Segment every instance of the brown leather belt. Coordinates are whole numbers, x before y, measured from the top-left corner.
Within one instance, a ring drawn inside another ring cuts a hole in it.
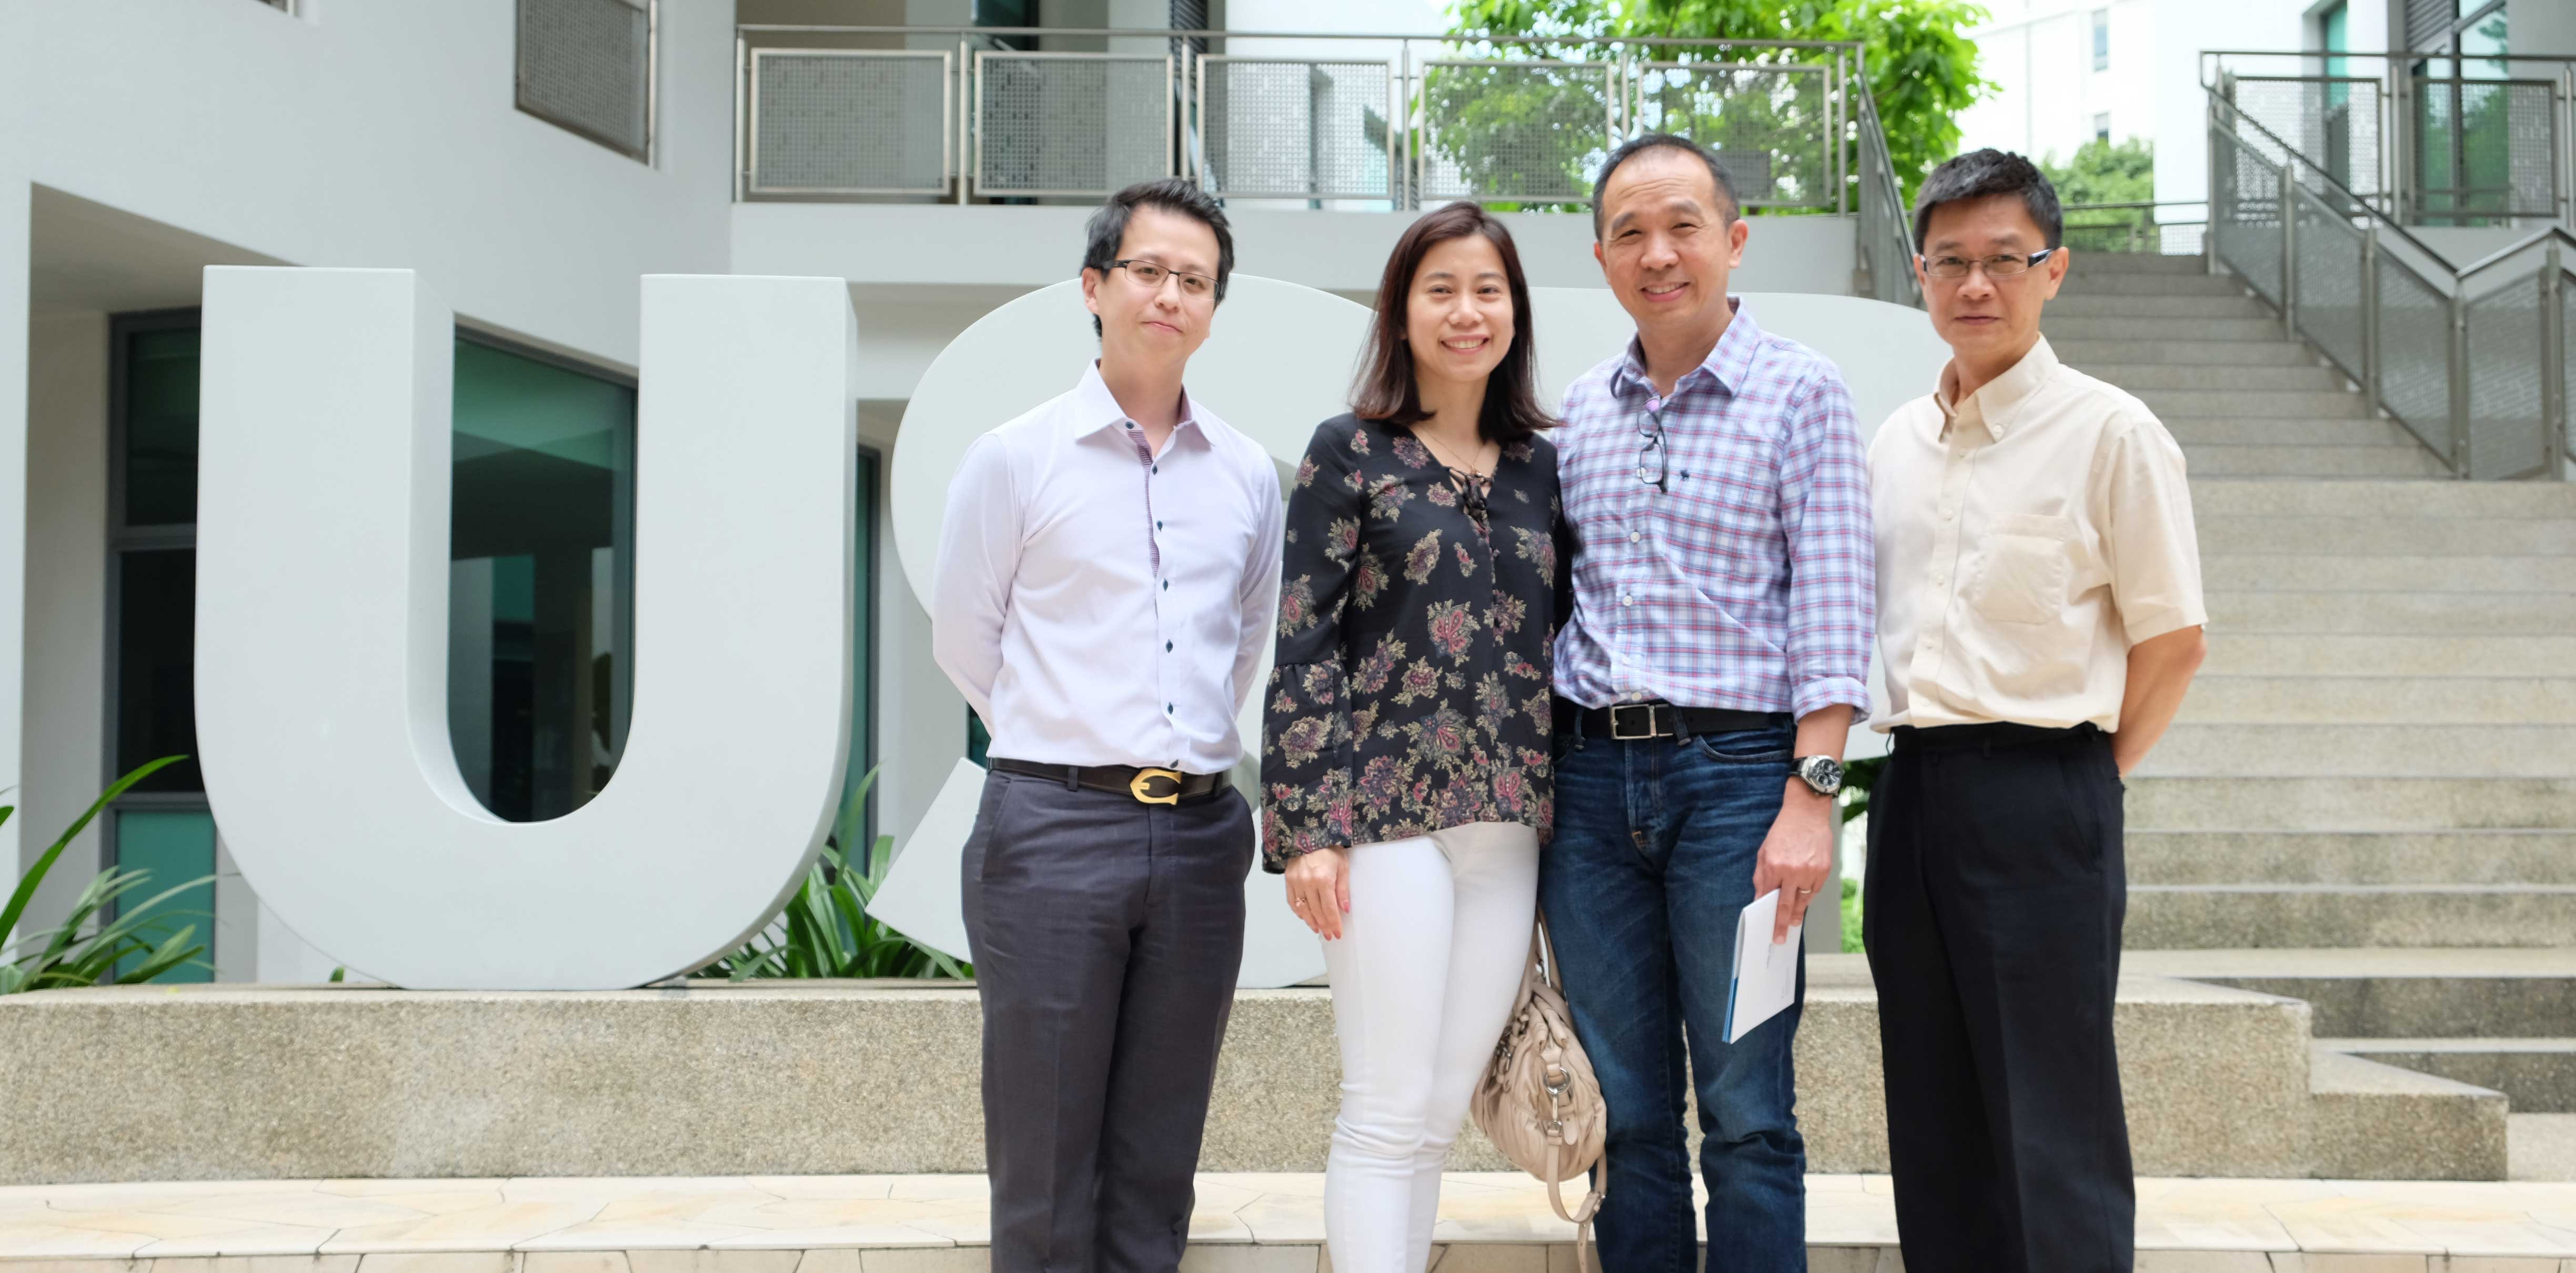
[[[1168,768],[1125,766],[1080,766],[1052,765],[1001,758],[989,758],[987,764],[995,771],[1063,783],[1069,789],[1077,788],[1130,797],[1139,803],[1171,805],[1199,803],[1226,791],[1229,780],[1225,772],[1195,775]]]
[[[1582,708],[1561,698],[1556,701],[1556,730],[1587,738],[1606,738],[1626,741],[1674,738],[1789,725],[1793,719],[1786,713],[1766,713],[1735,709],[1683,707],[1663,701],[1613,704],[1602,708]]]

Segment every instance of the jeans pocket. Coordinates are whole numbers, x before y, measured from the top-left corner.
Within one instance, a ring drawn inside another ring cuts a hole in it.
[[[1688,744],[1704,758],[1719,764],[1737,766],[1774,764],[1782,766],[1784,775],[1794,747],[1794,737],[1772,729],[1757,729],[1706,735],[1692,735]]]

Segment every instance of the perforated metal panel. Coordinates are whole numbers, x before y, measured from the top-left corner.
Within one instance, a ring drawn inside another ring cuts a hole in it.
[[[2546,457],[2546,436],[2542,410],[2540,288],[2536,273],[2469,302],[2467,309],[2469,411],[2468,426],[2468,476],[2474,479],[2506,479],[2539,471]]]
[[[989,195],[1104,197],[1135,182],[1174,175],[1175,76],[1173,59],[1165,55],[981,52],[976,55],[973,178],[976,193]]]
[[[1640,64],[1631,83],[1632,103],[1627,132],[1663,131],[1686,136],[1718,152],[1745,206],[1831,206],[1837,195],[1831,184],[1831,118],[1827,100],[1826,67],[1717,63],[1695,64]]]
[[[653,0],[518,0],[515,100],[519,108],[639,159],[649,159],[653,79]]]
[[[2448,462],[2450,455],[2450,304],[2447,296],[2389,253],[2377,257],[2377,309],[2379,325],[2377,386],[2382,404],[2423,443]]]
[[[2546,81],[2418,78],[2413,85],[2417,106],[2422,213],[2428,217],[2555,216],[2559,140],[2554,85]]]
[[[2355,195],[2367,198],[2387,193],[2382,87],[2376,79],[2349,77],[2238,77],[2233,78],[2233,99],[2240,113],[2283,139]]]
[[[2283,298],[2283,268],[2281,236],[2282,186],[2279,168],[2246,143],[2222,134],[2211,139],[2220,152],[2215,167],[2220,186],[2213,201],[2213,221],[2218,257],[2267,300],[2278,306]]]
[[[1511,62],[1432,61],[1424,64],[1422,93],[1424,129],[1419,190],[1423,202],[1452,199],[1568,203],[1588,200],[1591,178],[1614,144],[1617,92],[1614,63],[1541,61]]]
[[[1218,195],[1303,198],[1393,199],[1394,150],[1390,124],[1393,70],[1388,63],[1212,56],[1198,60],[1198,110],[1205,146],[1200,180]]]
[[[752,52],[750,191],[754,193],[941,194],[948,188],[953,57],[948,53],[920,51],[759,49]]]
[[[2295,186],[2291,209],[2297,220],[2293,238],[2297,260],[2295,321],[2299,332],[2349,372],[2359,376],[2366,362],[2362,286],[2366,239],[2345,216],[2337,215],[2324,201]]]

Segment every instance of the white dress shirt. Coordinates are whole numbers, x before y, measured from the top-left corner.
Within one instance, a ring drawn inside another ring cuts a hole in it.
[[[983,435],[970,446],[949,490],[932,609],[935,658],[989,727],[991,756],[1048,764],[1170,767],[1198,775],[1228,769],[1245,754],[1236,722],[1272,633],[1284,519],[1277,472],[1267,452],[1184,394],[1180,422],[1154,455],[1092,365],[1073,390]]]
[[[2005,721],[2061,729],[2087,722],[2117,732],[2131,647],[2207,620],[2184,455],[2168,431],[2135,396],[2061,363],[2043,337],[2018,364],[1958,402],[1954,365],[1945,368],[1937,391],[1899,408],[1873,441],[1871,456],[1881,650],[1891,709],[1871,722],[1875,729]]]

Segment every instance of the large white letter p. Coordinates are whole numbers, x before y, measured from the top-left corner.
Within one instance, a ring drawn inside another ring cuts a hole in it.
[[[196,679],[198,735],[208,796],[228,849],[258,893],[300,936],[352,967],[411,988],[594,989],[632,986],[696,968],[747,938],[793,893],[822,840],[840,783],[848,737],[855,418],[849,386],[856,336],[845,284],[831,279],[653,276],[643,280],[636,514],[633,726],[613,781],[590,803],[549,823],[508,823],[487,812],[463,782],[449,737],[447,688],[452,316],[407,270],[208,269],[204,297]]]

